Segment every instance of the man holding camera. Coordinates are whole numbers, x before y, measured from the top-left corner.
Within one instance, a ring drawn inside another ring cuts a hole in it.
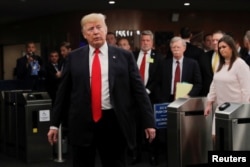
[[[15,74],[18,80],[26,81],[25,82],[25,84],[29,85],[28,88],[35,89],[36,89],[38,80],[41,73],[42,60],[39,55],[35,55],[36,47],[34,42],[29,42],[25,44],[26,48],[26,54],[23,56],[17,59],[15,71]]]

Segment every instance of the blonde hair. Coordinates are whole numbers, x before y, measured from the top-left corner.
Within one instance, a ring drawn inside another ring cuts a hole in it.
[[[83,30],[85,25],[85,24],[90,22],[101,21],[103,22],[106,27],[107,27],[105,22],[106,18],[106,16],[104,14],[100,13],[93,13],[86,15],[81,19],[80,24]]]

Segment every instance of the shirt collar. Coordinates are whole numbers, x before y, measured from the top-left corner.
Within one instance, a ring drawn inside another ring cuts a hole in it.
[[[150,56],[151,50],[151,49],[145,52],[147,52],[147,56],[149,54]],[[140,54],[144,54],[145,51],[140,50]]]
[[[99,49],[101,53],[105,53],[108,49],[108,46],[106,42],[99,48]],[[92,47],[94,46],[89,45],[89,50],[90,48],[89,52],[90,50],[91,55],[95,55],[93,54],[96,48]]]
[[[184,57],[183,55],[179,60],[178,60],[174,58],[173,59],[174,64],[176,61],[179,61],[180,64],[182,64]]]

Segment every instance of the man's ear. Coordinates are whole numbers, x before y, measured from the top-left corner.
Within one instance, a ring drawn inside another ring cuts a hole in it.
[[[85,38],[83,27],[81,30],[82,35],[86,40],[86,36]]]

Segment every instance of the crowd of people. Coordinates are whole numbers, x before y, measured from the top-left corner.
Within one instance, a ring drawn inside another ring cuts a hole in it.
[[[17,80],[29,79],[34,89],[38,78],[43,75],[46,79],[46,88],[52,100],[53,112],[50,129],[48,133],[48,140],[52,145],[57,142],[58,128],[63,120],[67,119],[69,123],[69,136],[73,154],[73,166],[78,167],[82,166],[93,167],[95,163],[96,150],[98,150],[102,165],[106,167],[114,166],[119,167],[126,167],[126,160],[127,148],[132,158],[131,165],[141,162],[143,147],[147,150],[150,164],[154,166],[158,165],[161,131],[155,127],[153,105],[158,103],[173,102],[176,98],[176,82],[186,82],[194,85],[184,98],[203,96],[207,97],[207,104],[203,114],[206,116],[212,113],[212,105],[218,106],[226,102],[250,102],[250,96],[250,55],[250,31],[247,31],[244,37],[244,47],[239,48],[237,40],[220,30],[204,35],[202,49],[191,43],[192,33],[188,27],[180,28],[180,35],[173,37],[169,43],[169,50],[166,56],[156,50],[154,44],[154,33],[150,30],[142,31],[140,37],[140,50],[134,52],[127,38],[117,38],[114,33],[108,31],[104,15],[100,13],[92,13],[83,17],[81,21],[81,31],[88,44],[72,51],[69,42],[63,42],[60,46],[60,52],[53,50],[49,53],[49,61],[45,66],[40,57],[35,54],[35,45],[33,41],[26,44],[26,55],[17,60],[16,72]],[[213,121],[212,137],[215,144],[215,121]],[[66,113],[65,106],[68,110],[67,115]]]

